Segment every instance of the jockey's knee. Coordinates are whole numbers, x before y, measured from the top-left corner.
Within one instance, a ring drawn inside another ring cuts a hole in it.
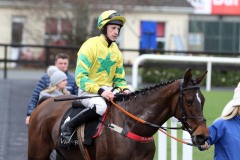
[[[102,116],[105,112],[107,108],[107,105],[96,105],[96,113]]]

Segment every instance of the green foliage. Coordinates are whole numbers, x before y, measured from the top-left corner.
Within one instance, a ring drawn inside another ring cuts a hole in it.
[[[146,69],[141,73],[143,73],[142,75],[142,79],[143,83],[155,83],[164,82],[169,80],[173,80],[176,79],[181,78],[184,72],[182,73],[177,70],[179,69],[167,69],[161,70],[154,68],[148,68],[150,69]]]
[[[142,72],[141,73],[142,79],[142,83],[154,83],[165,82],[171,80],[182,78],[185,72],[185,69],[178,68],[174,68],[166,69],[167,68],[161,69],[153,67],[144,67]],[[215,69],[212,71],[211,84],[214,87],[229,87],[236,86],[240,80],[240,70],[229,70]],[[205,72],[205,70],[201,69],[193,69],[192,72],[193,76],[196,76],[200,74]],[[206,79],[204,79],[204,81],[202,83],[203,86],[206,82]]]
[[[213,71],[212,76],[212,86],[228,86],[226,87],[232,86],[236,86],[240,80],[240,71],[238,70],[232,70],[224,71],[216,70],[218,71]]]

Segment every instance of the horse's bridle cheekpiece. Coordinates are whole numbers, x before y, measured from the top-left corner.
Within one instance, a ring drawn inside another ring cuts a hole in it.
[[[204,123],[206,123],[206,119],[203,117],[196,117],[188,116],[185,110],[185,108],[183,102],[183,95],[184,91],[189,90],[200,89],[200,87],[198,85],[185,87],[184,89],[183,84],[183,79],[181,79],[180,82],[180,92],[179,99],[177,104],[177,106],[180,101],[180,104],[182,116],[181,120],[180,120],[183,126],[182,127],[183,130],[187,130],[190,134],[192,137],[192,135],[198,127],[202,125]],[[201,123],[199,123],[196,127],[192,128],[192,126],[186,121],[189,119],[202,119]]]

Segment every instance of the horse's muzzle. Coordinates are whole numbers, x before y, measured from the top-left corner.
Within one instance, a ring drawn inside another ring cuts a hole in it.
[[[192,140],[193,144],[198,145],[196,146],[201,145],[205,144],[206,143],[204,142],[208,140],[208,136],[206,136],[202,134],[201,135],[197,135],[192,137]]]

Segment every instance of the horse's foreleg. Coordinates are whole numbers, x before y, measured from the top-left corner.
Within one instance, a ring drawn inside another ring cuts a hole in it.
[[[37,144],[28,146],[28,160],[51,160],[50,158],[51,150],[52,152],[51,148],[50,148],[47,146],[41,143],[40,145],[39,143]]]
[[[52,149],[51,140],[48,140],[41,137],[41,135],[39,135],[38,131],[34,130],[33,132],[32,129],[30,133],[29,131],[28,140],[28,160],[49,160],[50,155],[52,151]],[[29,130],[31,129],[30,127]]]

